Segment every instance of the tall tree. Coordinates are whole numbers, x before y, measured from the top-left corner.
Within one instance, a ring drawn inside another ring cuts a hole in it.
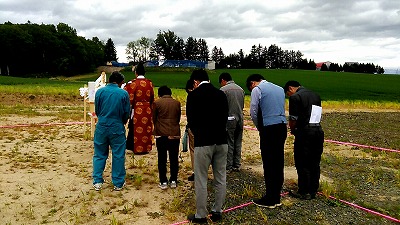
[[[217,48],[217,46],[214,46],[211,53],[211,60],[215,61],[216,65],[216,68],[224,68],[226,67],[225,56],[223,52],[222,48]]]
[[[66,33],[70,34],[75,35],[77,34],[76,29],[75,29],[64,23],[59,23],[57,26],[57,31],[60,33]]]
[[[229,55],[225,57],[224,62],[225,63],[227,68],[240,68],[240,58],[239,54],[235,54],[235,53],[233,54],[229,54]]]
[[[203,61],[208,61],[209,59],[209,53],[208,46],[205,40],[203,39],[199,39],[198,42],[199,55],[198,60]]]
[[[132,41],[128,43],[126,49],[125,48],[125,52],[127,55],[127,59],[130,61],[137,62],[137,61],[139,57],[139,48],[137,44],[137,41]]]
[[[197,55],[198,55],[199,50],[198,48],[197,41],[196,39],[192,37],[188,37],[185,44],[185,59],[190,60],[195,60]]]
[[[282,49],[276,45],[270,45],[269,49],[268,47],[267,61],[271,68],[275,69],[276,68],[281,68],[282,63],[283,53]]]
[[[177,37],[176,41],[173,47],[173,59],[177,60],[181,60],[185,59],[184,54],[185,43],[184,42],[182,38],[178,37]]]
[[[118,58],[117,57],[116,49],[114,43],[111,38],[109,38],[106,43],[104,51],[105,56],[105,60],[108,62],[113,61],[117,61]]]
[[[217,63],[219,63],[220,60],[219,55],[219,50],[215,45],[211,52],[211,59]]]
[[[126,47],[125,51],[127,55],[127,59],[130,61],[136,62],[141,61],[146,61],[150,59],[151,48],[153,41],[152,39],[146,37],[142,37],[138,39],[139,40],[129,42]]]
[[[149,58],[150,52],[150,48],[153,41],[152,39],[144,37],[142,37],[138,40],[139,52],[139,61],[147,61]]]
[[[178,38],[176,34],[172,31],[168,30],[169,31],[162,31],[164,32],[159,31],[156,38],[153,43],[152,47],[157,56],[162,56],[166,59],[174,59],[174,56],[173,49],[176,44],[176,42]]]
[[[377,66],[377,73],[380,74],[384,74],[385,72],[384,68],[378,65]]]
[[[242,49],[240,49],[238,53],[238,60],[239,58],[238,63],[239,64],[237,68],[245,68],[242,66],[246,64],[245,61],[245,57],[244,53]]]

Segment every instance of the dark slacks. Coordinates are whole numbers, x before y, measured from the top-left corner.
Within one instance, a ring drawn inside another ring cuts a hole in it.
[[[320,170],[320,162],[323,149],[324,137],[324,133],[321,127],[307,127],[302,129],[298,129],[296,133],[294,145],[294,152],[295,166],[297,171],[298,177],[298,192],[301,194],[315,194],[319,188]]]
[[[241,150],[242,146],[243,128],[243,122],[241,121],[236,120],[232,120],[227,122],[227,135],[228,149],[227,162],[226,169],[229,170],[235,168],[240,168],[241,166]]]
[[[167,155],[169,155],[170,167],[170,177],[169,181],[177,181],[179,163],[178,160],[179,148],[180,140],[178,139],[170,139],[169,140],[167,136],[161,136],[163,137],[156,138],[156,144],[158,155],[158,167],[160,184],[161,183],[169,182],[166,175],[167,171]]]
[[[263,164],[265,184],[266,188],[266,192],[265,196],[266,200],[274,204],[280,203],[280,195],[282,187],[284,180],[284,148],[285,142],[287,135],[287,127],[285,123],[281,123],[262,127],[260,133],[260,145],[261,153]]]

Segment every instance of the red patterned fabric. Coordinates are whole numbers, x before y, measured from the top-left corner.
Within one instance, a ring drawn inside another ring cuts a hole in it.
[[[133,106],[134,113],[133,120],[133,137],[127,137],[129,138],[133,138],[133,150],[135,154],[145,154],[151,151],[152,147],[153,138],[152,136],[153,132],[152,109],[152,104],[154,101],[154,93],[152,81],[148,79],[144,78],[135,79],[130,82],[125,86],[125,90],[129,93],[131,105]],[[128,142],[132,140],[127,140]]]

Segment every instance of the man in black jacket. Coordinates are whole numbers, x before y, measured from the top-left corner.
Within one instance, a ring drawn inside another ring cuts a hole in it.
[[[209,82],[209,78],[207,72],[202,69],[192,71],[191,79],[194,81],[194,90],[189,93],[187,100],[187,118],[190,130],[193,132],[194,138],[195,153],[194,158],[195,187],[196,199],[196,214],[188,215],[188,220],[194,223],[207,223],[207,217],[208,213],[207,206],[207,191],[208,169],[210,165],[212,165],[214,180],[213,182],[215,190],[215,201],[211,211],[211,215],[210,219],[215,222],[221,220],[222,207],[224,203],[226,194],[226,170],[227,150],[228,152],[226,127],[228,116],[228,105],[226,95],[221,91],[216,88]]]
[[[295,137],[294,146],[294,153],[295,165],[298,176],[298,191],[290,191],[290,195],[294,197],[309,200],[315,198],[315,196],[319,187],[320,171],[320,165],[321,155],[323,151],[324,133],[320,123],[322,110],[321,105],[321,99],[319,95],[301,86],[299,82],[295,81],[288,81],[284,87],[284,91],[289,97],[289,124],[291,132]]]

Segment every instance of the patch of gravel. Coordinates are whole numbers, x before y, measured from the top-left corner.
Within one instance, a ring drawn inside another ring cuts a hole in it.
[[[317,198],[312,200],[301,200],[290,197],[287,194],[281,198],[282,206],[274,209],[269,209],[256,206],[252,204],[223,214],[223,220],[218,224],[395,224],[395,223],[383,218],[369,214],[360,210],[322,196],[317,196]],[[253,192],[256,197],[261,196],[265,191],[264,180],[262,175],[248,170],[242,170],[242,171],[229,174],[227,177],[227,193],[225,209],[227,209],[250,202],[252,198],[246,196],[245,191],[250,187],[254,187]],[[283,193],[287,191],[292,184],[285,181]],[[210,209],[212,207],[211,202],[213,202],[213,193],[208,200]],[[212,189],[212,183],[209,181],[209,193]]]

